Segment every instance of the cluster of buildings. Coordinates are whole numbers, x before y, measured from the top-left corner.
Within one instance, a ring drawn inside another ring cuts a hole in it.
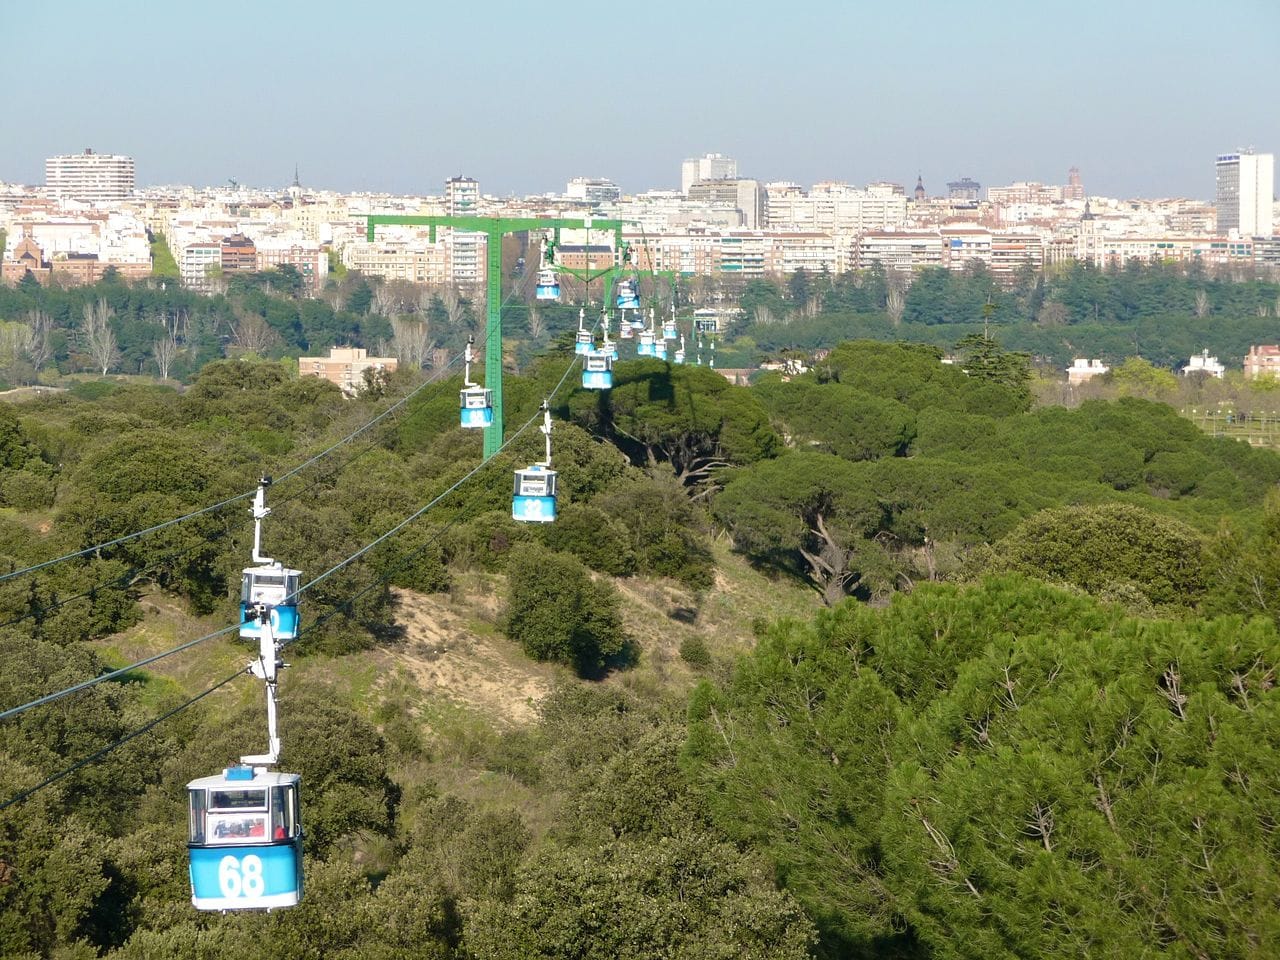
[[[1280,379],[1280,345],[1271,344],[1267,345],[1252,345],[1243,360],[1243,377],[1248,380],[1264,378]],[[1226,368],[1217,357],[1204,350],[1200,354],[1191,356],[1186,364],[1177,371],[1185,376],[1200,375],[1221,379],[1225,378]],[[1086,382],[1095,377],[1109,372],[1111,368],[1103,360],[1091,358],[1075,358],[1072,365],[1066,369],[1068,382],[1073,385]]]
[[[944,195],[931,195],[918,177],[913,190],[889,181],[856,186],[831,180],[810,186],[740,177],[736,160],[716,153],[683,161],[679,188],[626,195],[607,178],[574,178],[562,193],[518,198],[485,196],[476,180],[462,176],[447,179],[439,196],[348,195],[303,189],[297,178],[285,191],[249,190],[232,181],[222,188],[136,188],[133,159],[88,151],[47,160],[45,185],[31,188],[0,184],[0,228],[9,238],[0,263],[0,279],[14,283],[29,272],[41,281],[91,282],[110,266],[129,277],[150,273],[152,237],[164,237],[186,286],[215,291],[234,273],[292,265],[312,293],[322,286],[333,261],[367,275],[478,292],[485,282],[486,242],[482,234],[404,226],[380,227],[374,240],[367,240],[364,217],[373,214],[581,217],[586,214],[626,221],[623,237],[638,267],[707,276],[766,277],[804,271],[835,274],[878,266],[908,277],[926,266],[962,271],[979,262],[1001,280],[1073,260],[1111,267],[1134,261],[1192,263],[1243,269],[1280,269],[1272,155],[1243,151],[1216,157],[1216,203],[1188,199],[1122,200],[1088,195],[1075,167],[1063,185],[1023,182],[985,188],[967,176],[948,183]],[[563,253],[577,252],[587,259],[621,257],[606,232],[561,237]]]

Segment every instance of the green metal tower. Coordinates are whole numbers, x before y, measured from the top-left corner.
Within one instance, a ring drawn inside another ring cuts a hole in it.
[[[599,230],[614,233],[616,250],[622,250],[623,221],[607,219],[518,218],[466,216],[369,215],[367,219],[367,239],[372,243],[377,225],[409,225],[430,227],[430,241],[435,242],[437,227],[446,227],[467,232],[484,233],[487,239],[487,298],[485,386],[493,392],[494,423],[485,429],[483,452],[485,460],[491,457],[502,447],[504,426],[502,376],[502,341],[501,318],[502,294],[502,237],[509,234],[546,230],[575,229]]]

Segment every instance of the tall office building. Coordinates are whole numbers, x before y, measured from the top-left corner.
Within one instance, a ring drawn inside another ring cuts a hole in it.
[[[728,179],[736,179],[738,175],[737,161],[717,153],[684,160],[681,169],[681,192],[688,196],[690,186],[695,182]]]
[[[1216,160],[1217,215],[1219,232],[1225,234],[1233,232],[1242,237],[1269,237],[1273,234],[1274,158],[1273,154],[1256,154],[1249,150],[1235,153],[1219,155]]]
[[[65,155],[48,158],[45,163],[45,184],[52,196],[89,202],[122,200],[131,197],[135,187],[135,164],[133,158],[127,156],[98,154],[87,148],[82,154]]]

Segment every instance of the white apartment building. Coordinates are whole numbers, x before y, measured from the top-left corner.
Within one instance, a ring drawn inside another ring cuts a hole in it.
[[[221,239],[192,240],[173,250],[183,284],[191,289],[206,292],[212,289],[211,273],[221,267]]]
[[[342,259],[345,266],[368,276],[376,276],[391,280],[404,280],[439,287],[447,286],[451,281],[449,249],[444,242],[430,243],[424,239],[412,240],[379,239],[372,243],[362,240],[349,242],[342,248]]]
[[[621,198],[620,188],[610,180],[606,179],[576,177],[567,182],[565,193],[565,198],[595,205],[615,203]]]
[[[449,230],[442,236],[448,248],[448,256],[450,267],[450,281],[456,285],[475,291],[485,284],[485,237],[481,234]],[[479,216],[480,196],[478,181],[468,177],[457,176],[445,182],[445,207],[447,216]]]
[[[1274,229],[1273,212],[1274,190],[1274,155],[1243,152],[1219,155],[1216,160],[1217,225],[1219,231],[1231,237],[1271,237]]]
[[[681,192],[687,196],[691,184],[701,181],[728,179],[735,179],[738,175],[737,161],[717,153],[711,153],[700,157],[683,160],[681,168]]]
[[[135,187],[135,164],[133,158],[127,156],[98,154],[87,148],[82,154],[64,155],[47,158],[45,164],[45,184],[50,195],[60,199],[71,199],[87,202],[107,202],[127,199],[133,194]]]
[[[807,195],[795,184],[766,184],[765,218],[767,227],[774,229],[824,232],[830,234],[901,230],[907,219],[907,200],[904,194],[885,184],[872,185],[865,189],[858,189],[839,182],[824,182],[815,185]]]

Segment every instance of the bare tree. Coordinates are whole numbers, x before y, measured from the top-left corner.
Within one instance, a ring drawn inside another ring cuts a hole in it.
[[[120,357],[114,332],[109,324],[113,313],[105,299],[101,298],[95,303],[84,305],[84,327],[88,350],[95,364],[104,377],[119,361]]]
[[[257,314],[246,311],[237,311],[237,321],[232,333],[234,342],[246,352],[261,355],[276,342],[277,338],[275,333],[262,317]]]
[[[893,326],[897,327],[901,322],[905,307],[905,298],[902,291],[896,287],[891,287],[888,291],[886,297],[886,312]]]
[[[760,303],[753,308],[752,317],[754,323],[761,326],[774,324],[778,322],[777,316],[771,311],[767,305]]]
[[[1195,304],[1194,308],[1195,316],[1199,318],[1204,318],[1209,312],[1210,306],[1207,291],[1201,289],[1196,292],[1195,297]]]
[[[430,339],[429,324],[424,320],[416,321],[404,316],[394,318],[391,322],[393,334],[391,348],[400,363],[417,369],[424,365],[434,345]]]
[[[1065,323],[1069,314],[1067,308],[1060,302],[1049,300],[1043,304],[1036,317],[1038,324],[1043,327],[1057,327]]]
[[[1269,305],[1265,304],[1259,304],[1256,309],[1257,317],[1264,318],[1269,317],[1270,311]]]
[[[372,306],[373,312],[385,317],[391,317],[400,310],[401,304],[396,291],[389,282],[384,281],[373,287],[373,297]]]
[[[541,311],[536,308],[531,306],[528,311],[527,328],[530,337],[534,339],[540,338],[546,330],[545,319]]]
[[[9,369],[9,379],[13,382],[19,382],[24,379],[26,372],[23,368],[23,359],[28,353],[32,335],[31,328],[25,324],[16,322],[0,322],[0,354],[4,359]]]
[[[175,335],[171,334],[153,343],[153,353],[161,379],[168,379],[172,364],[177,355],[179,348]]]
[[[431,350],[431,366],[438,370],[448,366],[450,360],[451,354],[449,349],[444,347],[436,347]]]
[[[450,327],[457,327],[461,324],[467,305],[455,286],[450,285],[441,293],[440,300],[445,309]]]
[[[28,312],[26,322],[31,332],[29,343],[27,349],[27,357],[35,372],[34,380],[38,383],[40,371],[52,356],[52,348],[50,342],[50,333],[52,326],[52,321],[50,316],[42,310],[36,309]]]

